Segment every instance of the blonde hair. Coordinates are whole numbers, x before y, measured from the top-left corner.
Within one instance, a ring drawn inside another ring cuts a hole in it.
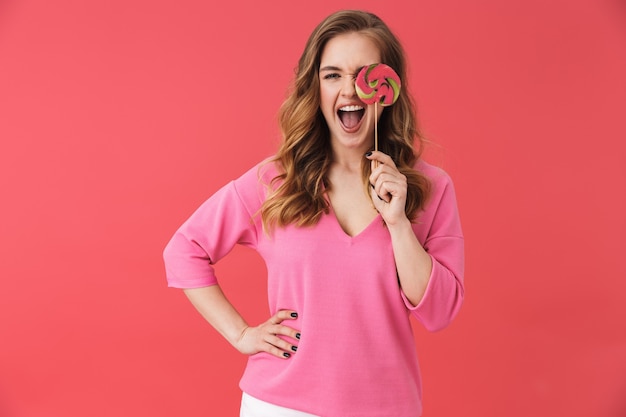
[[[403,83],[398,100],[394,105],[386,108],[379,122],[379,150],[392,157],[398,168],[407,178],[408,186],[406,206],[406,214],[412,221],[423,206],[429,192],[429,181],[413,167],[422,150],[423,140],[418,131],[413,100],[408,92],[404,52],[398,40],[382,20],[375,15],[367,12],[348,10],[332,14],[319,24],[312,33],[299,60],[290,94],[280,108],[279,121],[283,139],[280,148],[272,161],[276,163],[280,173],[270,183],[271,192],[261,208],[262,221],[266,230],[291,224],[307,226],[316,224],[322,215],[329,212],[329,203],[324,194],[329,187],[328,174],[332,158],[329,130],[320,109],[319,67],[322,53],[326,43],[337,35],[356,32],[369,37],[379,49],[382,62],[395,69]],[[370,164],[364,157],[363,170],[364,185],[368,183]],[[414,140],[418,141],[418,147],[414,147]]]

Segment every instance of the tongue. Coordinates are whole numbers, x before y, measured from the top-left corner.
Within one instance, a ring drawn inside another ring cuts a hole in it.
[[[345,127],[349,129],[353,128],[359,123],[361,116],[360,112],[356,111],[344,112],[346,111],[340,111],[339,114],[342,122]]]

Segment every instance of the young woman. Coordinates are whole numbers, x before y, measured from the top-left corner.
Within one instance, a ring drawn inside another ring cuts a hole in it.
[[[377,16],[362,11],[341,11],[326,18],[313,32],[300,59],[292,92],[281,108],[280,123],[284,140],[276,156],[257,165],[210,197],[177,231],[164,251],[169,286],[182,288],[199,312],[240,352],[250,356],[240,386],[244,392],[241,411],[243,417],[313,416],[334,417],[418,417],[421,413],[421,383],[410,316],[430,330],[442,329],[456,316],[463,299],[463,239],[453,187],[447,174],[419,159],[421,144],[406,75],[405,56],[397,39]],[[258,326],[249,325],[222,293],[211,265],[227,254],[237,243],[256,249],[267,265],[270,318]],[[360,68],[380,61],[395,69],[404,84],[396,104],[378,112],[379,152],[374,152],[374,107],[363,103],[356,94],[354,80]]]

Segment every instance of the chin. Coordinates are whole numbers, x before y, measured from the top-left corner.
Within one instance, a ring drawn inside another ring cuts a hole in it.
[[[346,134],[344,133],[340,135],[335,135],[331,137],[331,143],[333,143],[335,148],[341,148],[357,150],[366,150],[370,149],[373,145],[373,139],[367,139],[366,135],[362,135]]]

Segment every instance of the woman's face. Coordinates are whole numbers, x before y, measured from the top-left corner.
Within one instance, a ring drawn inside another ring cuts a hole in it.
[[[345,148],[358,150],[364,153],[372,147],[374,139],[374,105],[368,106],[362,102],[356,94],[354,81],[360,69],[367,65],[380,62],[380,52],[371,39],[357,32],[353,32],[339,35],[329,40],[322,52],[319,73],[321,100],[320,107],[330,131],[331,144],[334,151],[340,151]],[[378,106],[378,118],[382,111],[382,107]]]

